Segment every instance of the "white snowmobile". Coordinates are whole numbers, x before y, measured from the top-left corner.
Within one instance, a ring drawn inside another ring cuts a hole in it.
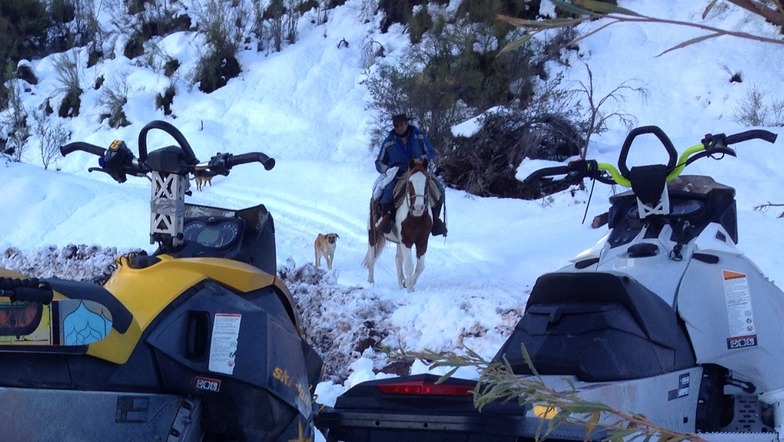
[[[312,394],[321,374],[322,360],[304,338],[292,295],[276,276],[275,236],[272,216],[263,205],[240,210],[185,204],[190,174],[200,171],[225,175],[235,166],[259,162],[269,171],[276,161],[261,152],[218,155],[200,164],[184,136],[171,124],[154,120],[140,131],[138,159],[121,140],[106,148],[78,141],[61,147],[63,156],[79,150],[98,156],[100,167],[89,170],[104,172],[122,184],[128,176],[151,177],[150,243],[159,245],[154,254],[139,253],[122,256],[116,262],[116,269],[104,284],[48,278],[28,278],[0,268],[0,393],[1,440],[10,441],[301,441],[314,438]],[[172,136],[178,144],[147,152],[147,133],[154,128]]]
[[[588,178],[632,188],[612,198],[608,218],[609,232],[595,247],[577,256],[569,266],[540,277],[531,291],[522,319],[493,360],[507,360],[518,376],[538,375],[544,384],[558,391],[573,393],[575,397],[644,416],[657,426],[711,441],[784,441],[784,363],[784,294],[736,247],[738,236],[734,189],[705,176],[681,175],[697,159],[736,156],[730,145],[757,138],[773,143],[777,136],[769,131],[753,130],[733,135],[709,135],[679,156],[669,139],[659,127],[647,126],[632,130],[622,146],[617,170],[613,165],[583,159],[564,166],[538,170],[525,180],[531,184],[547,177],[565,176],[551,184],[579,183]],[[611,418],[598,421],[596,428],[565,423],[547,432],[555,412],[539,413],[531,403],[522,408],[515,401],[488,405],[479,412],[474,409],[470,390],[477,384],[453,377],[440,384],[437,376],[419,375],[361,383],[338,398],[335,407],[320,413],[317,422],[331,441],[453,440],[472,441],[529,441],[544,438],[550,441],[601,440],[608,438]],[[667,151],[668,164],[627,167],[627,159],[635,137],[646,134],[655,135]]]

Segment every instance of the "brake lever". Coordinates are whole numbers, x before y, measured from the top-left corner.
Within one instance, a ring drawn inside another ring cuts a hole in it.
[[[114,178],[114,176],[109,172],[103,168],[99,167],[90,167],[89,169],[88,167],[88,172],[99,172],[104,173],[113,177],[111,178]]]

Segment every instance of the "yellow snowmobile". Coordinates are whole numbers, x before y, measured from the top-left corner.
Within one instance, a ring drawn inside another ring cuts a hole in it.
[[[201,164],[185,138],[172,124],[154,120],[139,132],[138,159],[122,141],[114,141],[108,149],[79,141],[60,147],[63,156],[79,150],[98,156],[100,167],[89,170],[105,172],[122,184],[128,176],[149,177],[152,184],[150,242],[159,246],[153,254],[137,253],[118,258],[115,271],[104,284],[57,279],[34,279],[0,269],[0,397],[3,440],[112,441],[312,441],[314,435],[312,394],[321,374],[322,361],[303,336],[291,294],[277,277],[273,218],[263,205],[237,210],[184,204],[191,173],[202,171],[226,176],[235,166],[259,162],[269,171],[276,162],[263,153],[220,154]],[[147,153],[147,133],[154,129],[166,131],[178,144]]]

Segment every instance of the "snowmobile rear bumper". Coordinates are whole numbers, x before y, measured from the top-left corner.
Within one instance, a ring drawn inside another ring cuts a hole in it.
[[[350,410],[336,410],[331,408],[321,411],[316,418],[317,425],[325,435],[328,442],[346,441],[351,442],[398,442],[408,440],[426,440],[430,442],[445,442],[449,441],[468,442],[534,442],[538,433],[540,437],[547,432],[547,424],[537,418],[525,416],[518,404],[509,404],[509,412],[483,410],[479,413],[468,400],[466,411],[446,413],[436,412],[430,414],[380,411]],[[574,425],[560,425],[546,436],[548,441],[598,441],[605,437],[604,431],[595,431],[590,439],[585,439],[586,432],[585,427]]]

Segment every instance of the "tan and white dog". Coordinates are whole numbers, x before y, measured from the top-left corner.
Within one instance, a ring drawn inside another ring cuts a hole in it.
[[[211,185],[211,179],[216,175],[210,172],[200,171],[195,171],[194,174],[195,181],[197,190],[201,191],[205,185]]]
[[[316,267],[320,267],[321,257],[325,258],[328,269],[332,269],[334,254],[336,247],[336,242],[339,237],[339,235],[335,233],[331,233],[323,234],[319,233],[314,242],[315,263]]]

